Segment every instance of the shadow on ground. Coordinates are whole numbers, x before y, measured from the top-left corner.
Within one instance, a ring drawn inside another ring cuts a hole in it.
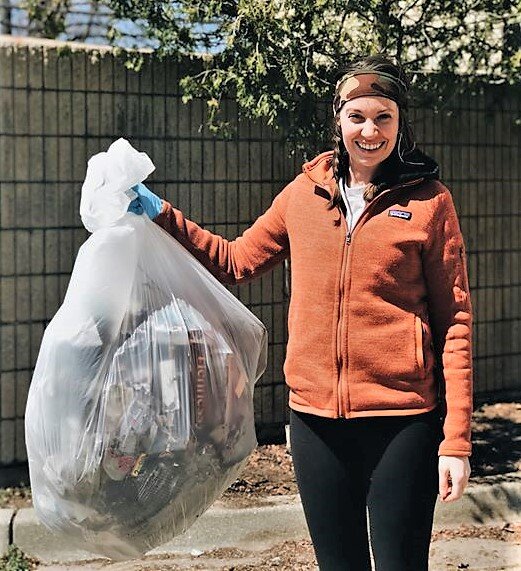
[[[519,472],[521,468],[521,403],[497,403],[495,404],[484,404],[474,411],[472,431],[473,449],[470,460],[472,471],[472,480],[477,482],[486,480],[494,475],[497,481],[519,479]]]

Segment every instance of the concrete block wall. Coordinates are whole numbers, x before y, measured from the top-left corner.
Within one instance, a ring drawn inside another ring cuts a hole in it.
[[[453,193],[467,250],[470,283],[474,312],[474,345],[475,387],[476,395],[487,394],[501,398],[501,391],[519,391],[521,383],[521,168],[519,159],[521,144],[521,89],[517,86],[489,86],[483,95],[474,95],[468,92],[445,104],[447,113],[435,114],[429,108],[413,109],[413,123],[418,140],[427,153],[436,158],[440,165],[441,177]]]
[[[88,158],[122,135],[151,156],[157,168],[149,180],[150,187],[207,228],[233,239],[265,210],[279,190],[300,171],[301,159],[289,157],[289,149],[283,139],[260,122],[238,121],[235,102],[226,100],[226,117],[238,126],[238,136],[230,142],[214,138],[205,127],[203,101],[183,105],[177,85],[183,71],[172,61],[159,62],[147,55],[141,73],[130,72],[110,49],[4,36],[0,38],[0,467],[26,461],[23,429],[25,401],[43,330],[61,304],[78,248],[88,236],[79,219],[79,198]],[[470,277],[475,308],[476,392],[498,391],[520,387],[521,350],[520,333],[521,316],[520,243],[521,224],[519,155],[520,131],[513,120],[520,115],[518,90],[495,88],[482,97],[467,95],[451,102],[452,116],[435,114],[429,109],[413,107],[411,117],[420,145],[440,162],[443,181],[453,190],[468,248]],[[249,285],[231,289],[267,326],[270,333],[269,366],[255,393],[256,422],[261,429],[281,428],[287,420],[287,394],[282,371],[286,334],[286,302],[283,291],[284,267]]]

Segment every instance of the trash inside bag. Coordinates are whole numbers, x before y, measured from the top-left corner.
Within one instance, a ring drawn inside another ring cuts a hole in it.
[[[253,388],[266,366],[267,343],[265,326],[179,244],[147,217],[126,212],[133,195],[127,189],[145,178],[154,168],[149,158],[122,139],[91,159],[82,193],[81,217],[93,233],[80,248],[63,304],[45,331],[29,393],[26,414],[26,438],[34,507],[41,521],[51,530],[68,535],[76,546],[115,559],[134,558],[182,533],[216,500],[237,477],[257,443],[254,429]]]

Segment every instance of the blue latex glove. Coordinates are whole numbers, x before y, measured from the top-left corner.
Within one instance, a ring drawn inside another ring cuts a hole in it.
[[[128,211],[132,212],[135,214],[143,214],[144,211],[148,216],[152,220],[158,216],[162,208],[162,202],[160,198],[146,187],[142,182],[132,187],[132,190],[136,192],[139,195],[129,204]]]

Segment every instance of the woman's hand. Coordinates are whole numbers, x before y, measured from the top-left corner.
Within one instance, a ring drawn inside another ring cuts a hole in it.
[[[439,493],[441,501],[446,503],[455,501],[461,498],[464,490],[467,485],[471,471],[469,460],[467,456],[462,457],[450,456],[439,456]]]
[[[138,196],[129,204],[128,211],[129,211],[139,215],[145,212],[151,220],[158,216],[162,208],[162,203],[161,199],[146,187],[143,183],[140,183],[132,187],[132,190],[136,192]]]

